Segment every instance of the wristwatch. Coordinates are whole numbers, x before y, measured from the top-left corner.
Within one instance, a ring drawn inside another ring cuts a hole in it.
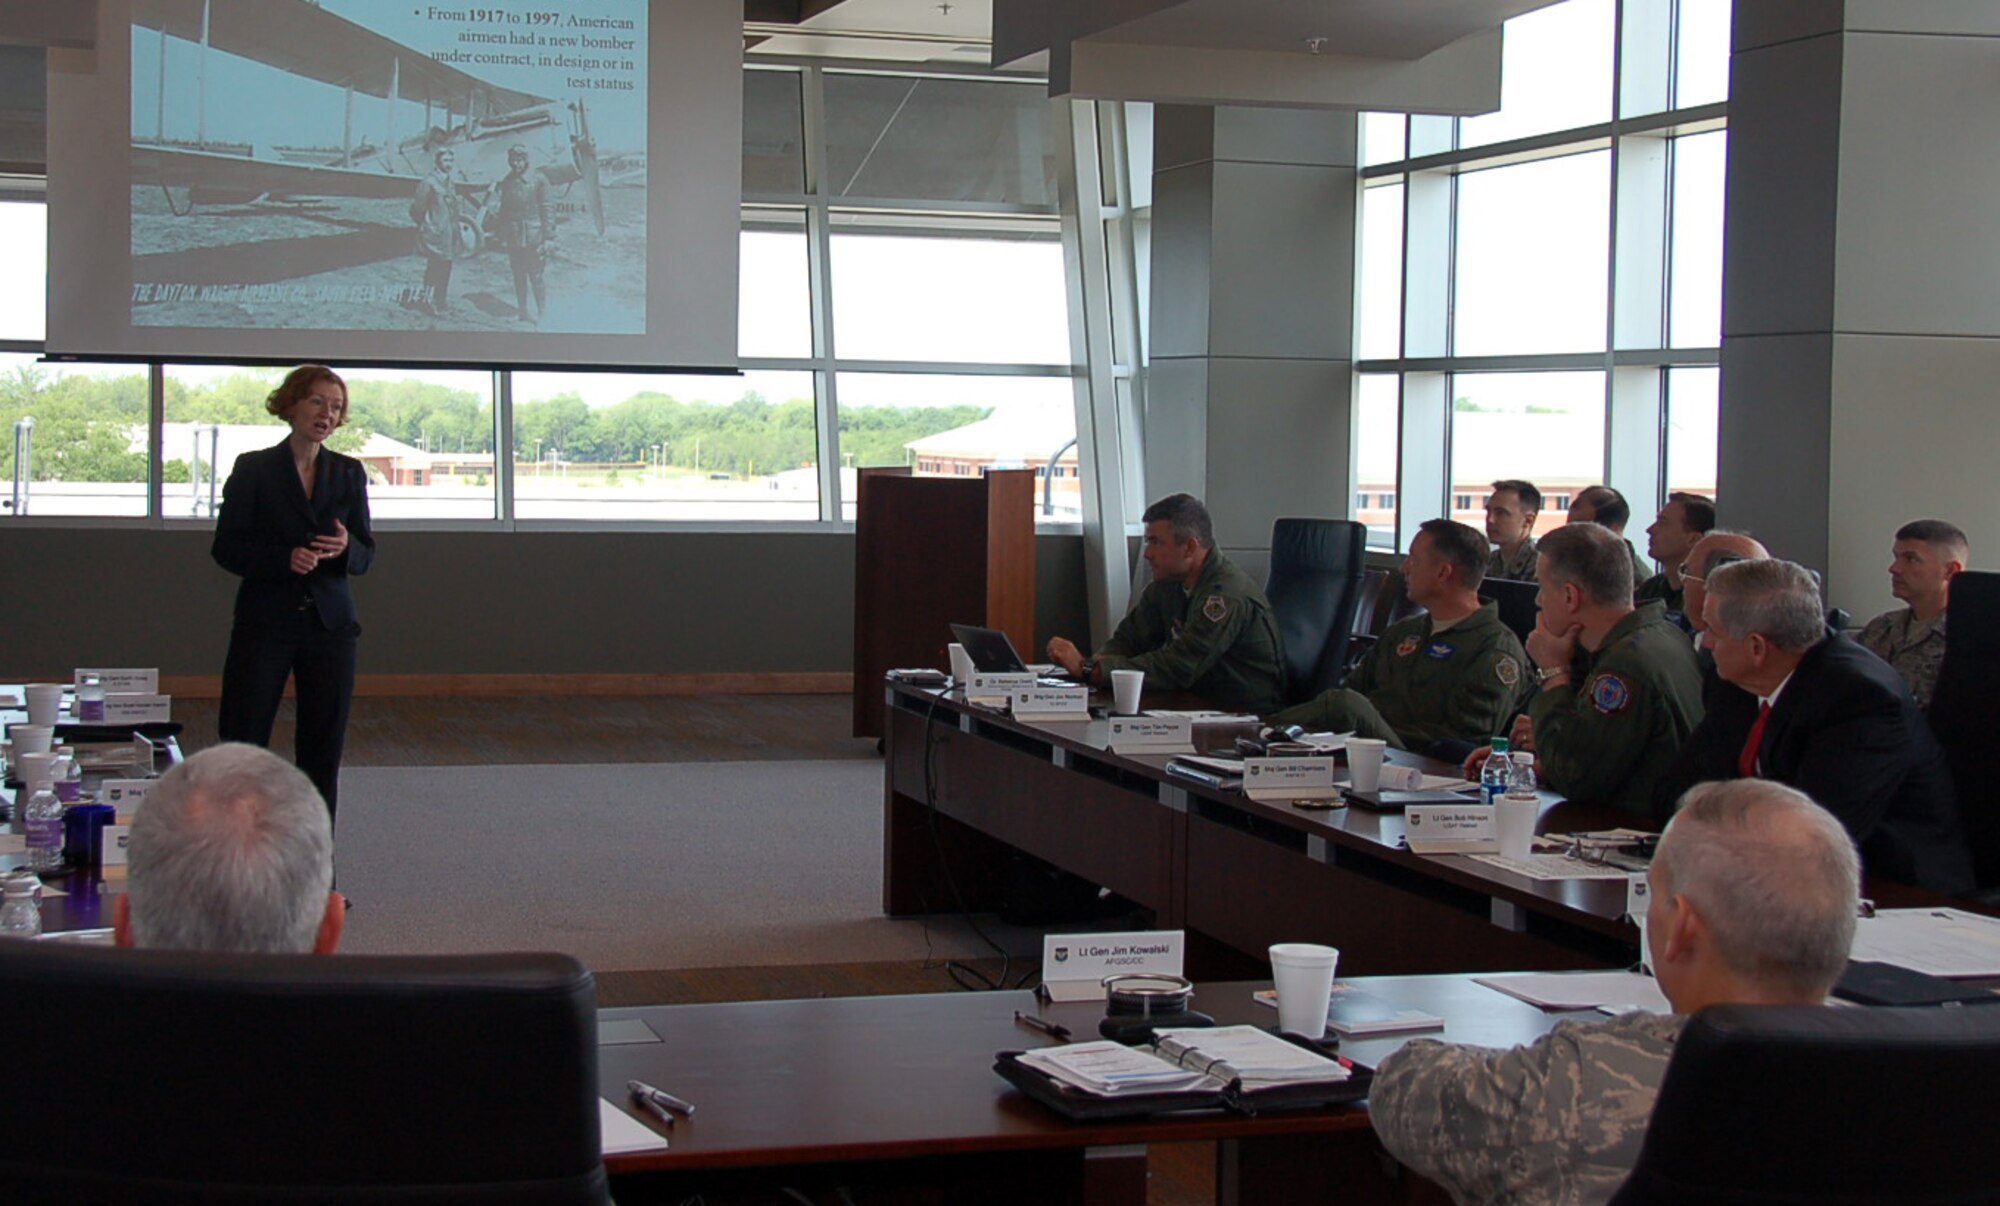
[[[1079,675],[1079,681],[1087,685],[1096,681],[1099,662],[1096,656],[1083,661]]]
[[[1544,686],[1552,679],[1559,676],[1566,676],[1570,674],[1569,666],[1562,666],[1538,668],[1536,675],[1537,683]]]

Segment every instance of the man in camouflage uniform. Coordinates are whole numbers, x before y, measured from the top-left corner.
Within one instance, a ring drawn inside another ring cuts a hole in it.
[[[1960,528],[1943,520],[1914,521],[1897,530],[1890,570],[1893,595],[1909,604],[1906,608],[1876,616],[1864,629],[1858,642],[1887,662],[1905,679],[1919,707],[1928,710],[1946,643],[1946,614],[1951,579],[1969,562],[1969,540]]]
[[[1630,505],[1621,492],[1607,485],[1598,484],[1586,487],[1575,496],[1567,512],[1567,523],[1595,523],[1610,530],[1620,538],[1632,566],[1636,599],[1638,585],[1649,580],[1654,572],[1652,565],[1641,557],[1632,543],[1624,534],[1631,517]]]
[[[1144,671],[1146,689],[1191,692],[1222,708],[1263,715],[1282,706],[1284,665],[1280,634],[1268,600],[1252,578],[1215,549],[1211,517],[1200,500],[1179,493],[1154,503],[1144,514],[1143,554],[1155,579],[1094,658],[1086,660],[1073,642],[1057,636],[1048,643],[1047,656],[1085,684],[1104,685],[1115,668]]]
[[[1522,480],[1506,479],[1492,483],[1485,510],[1485,528],[1487,537],[1495,546],[1485,568],[1485,577],[1521,581],[1533,580],[1536,555],[1536,541],[1532,534],[1542,503],[1542,494],[1533,484]]]
[[[1700,495],[1678,492],[1671,495],[1666,505],[1660,509],[1653,524],[1646,529],[1649,543],[1647,555],[1661,566],[1660,572],[1641,581],[1635,592],[1635,602],[1662,601],[1669,620],[1685,631],[1694,631],[1685,600],[1685,585],[1680,570],[1703,535],[1714,529],[1716,520],[1714,502]]]
[[[1859,858],[1838,821],[1802,794],[1778,784],[1747,780],[1703,785],[1690,792],[1662,838],[1650,871],[1645,940],[1672,1016],[1635,1012],[1604,1022],[1565,1020],[1529,1046],[1503,1051],[1417,1038],[1381,1062],[1369,1099],[1370,1120],[1390,1153],[1413,1171],[1445,1187],[1459,1203],[1588,1204],[1605,1202],[1616,1192],[1637,1160],[1658,1089],[1685,1015],[1721,1003],[1820,1005],[1845,966],[1855,927]]]
[[[1618,806],[1651,819],[1654,789],[1703,715],[1701,670],[1687,636],[1666,621],[1658,601],[1634,607],[1630,561],[1623,540],[1596,523],[1571,523],[1542,538],[1537,574],[1540,617],[1525,646],[1536,667],[1540,690],[1530,702],[1525,737],[1537,756],[1540,780],[1573,801]],[[1466,763],[1470,774],[1488,751],[1478,749]]]
[[[1427,610],[1390,627],[1348,679],[1346,686],[1274,715],[1272,722],[1381,738],[1402,749],[1423,752],[1439,741],[1456,743],[1455,758],[1466,747],[1502,733],[1526,693],[1526,655],[1516,635],[1500,621],[1496,603],[1481,601],[1476,591],[1483,578],[1487,543],[1479,531],[1451,520],[1435,519],[1422,524],[1402,569],[1409,598]]]

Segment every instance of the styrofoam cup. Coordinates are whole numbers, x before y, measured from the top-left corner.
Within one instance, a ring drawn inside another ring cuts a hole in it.
[[[1505,858],[1526,862],[1531,855],[1535,824],[1539,814],[1540,800],[1532,796],[1503,795],[1495,803],[1495,823],[1500,855]]]
[[[1114,700],[1114,711],[1121,715],[1135,715],[1139,712],[1144,678],[1144,671],[1125,669],[1111,670],[1111,678]]]
[[[17,723],[8,726],[8,734],[12,747],[12,755],[17,758],[31,754],[48,752],[52,747],[53,726],[49,724],[33,723]]]
[[[53,725],[58,722],[62,695],[65,688],[63,684],[36,683],[26,685],[24,691],[29,723],[37,725]]]
[[[961,643],[954,642],[947,645],[951,676],[960,685],[967,683],[974,671],[974,664],[969,654]]]
[[[1269,951],[1277,997],[1280,1030],[1314,1039],[1324,1036],[1339,952],[1336,948],[1316,944],[1281,943],[1271,945]]]
[[[1346,747],[1352,787],[1357,791],[1374,792],[1380,788],[1380,775],[1387,744],[1386,740],[1356,737],[1347,739]]]
[[[60,755],[52,751],[18,754],[14,763],[17,778],[31,791],[34,786],[40,784],[52,784]],[[20,800],[25,803],[25,795]]]

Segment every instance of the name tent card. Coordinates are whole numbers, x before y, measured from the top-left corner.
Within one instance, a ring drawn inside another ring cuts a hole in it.
[[[103,830],[102,864],[107,866],[116,865],[126,865],[129,861],[129,845],[131,825],[106,825]]]
[[[1044,935],[1043,990],[1051,1002],[1102,1000],[1107,996],[1101,981],[1108,976],[1128,974],[1156,974],[1178,976],[1183,972],[1184,932],[1177,930]]]
[[[110,724],[163,723],[171,720],[171,696],[155,694],[123,693],[106,694],[104,722]]]
[[[99,802],[111,804],[120,815],[131,815],[137,812],[153,785],[158,781],[154,779],[107,778],[99,785]]]
[[[1089,721],[1089,690],[1082,687],[1042,687],[1036,686],[1017,690],[1012,697],[1012,712],[1017,718],[1034,720],[1073,721]]]
[[[1647,944],[1646,919],[1650,901],[1650,886],[1646,872],[1632,872],[1627,875],[1627,891],[1626,917],[1638,928],[1641,967],[1648,973],[1652,973],[1650,949]]]
[[[158,692],[158,668],[97,668],[85,667],[74,670],[73,687],[80,690],[86,675],[96,675],[107,695],[115,693],[153,694]]]
[[[1405,809],[1406,839],[1409,850],[1419,854],[1460,853],[1498,853],[1498,838],[1492,807],[1479,805],[1465,806],[1442,804],[1411,804]]]
[[[969,702],[985,703],[998,707],[1005,707],[1017,692],[1033,688],[1036,684],[1035,674],[1029,672],[975,672],[969,679],[966,686],[966,697]]]
[[[1141,716],[1114,716],[1110,721],[1110,749],[1116,753],[1193,753],[1193,718],[1186,716]]]
[[[1243,761],[1244,772],[1243,787],[1245,795],[1252,799],[1266,802],[1302,799],[1329,799],[1337,797],[1339,790],[1334,781],[1335,758],[1327,757],[1246,757]]]

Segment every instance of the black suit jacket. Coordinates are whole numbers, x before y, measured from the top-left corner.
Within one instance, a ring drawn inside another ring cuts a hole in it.
[[[324,626],[332,631],[356,625],[357,615],[348,577],[368,570],[374,555],[364,468],[358,460],[321,447],[317,457],[314,493],[308,500],[292,461],[287,442],[240,456],[225,484],[211,554],[222,567],[243,578],[235,603],[235,621],[247,624],[272,623],[298,611],[302,599],[310,597]],[[293,574],[289,563],[292,550],[307,545],[315,535],[332,535],[336,518],[348,528],[349,548],[339,557],[323,560],[308,575]]]
[[[1970,861],[1944,755],[1899,675],[1883,661],[1842,634],[1830,634],[1808,651],[1779,695],[1766,724],[1758,760],[1759,775],[1802,790],[1840,819],[1854,838],[1869,873],[1943,892],[1967,891],[1972,885]],[[1758,698],[1717,678],[1706,693],[1707,715],[1681,750],[1673,770],[1661,784],[1659,803],[1667,807],[1696,782],[1737,778],[1737,762],[1758,713]]]

